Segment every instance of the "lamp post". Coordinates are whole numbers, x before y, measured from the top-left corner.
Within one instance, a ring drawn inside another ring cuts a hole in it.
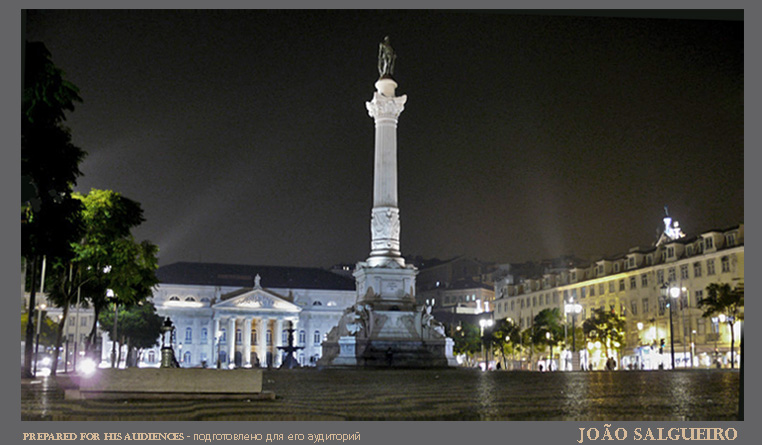
[[[672,304],[670,299],[675,300],[679,297],[680,293],[680,288],[676,287],[669,287],[666,283],[661,286],[661,293],[662,297],[666,303],[669,311],[670,342],[671,354],[671,369],[675,369],[674,342],[673,327]]]
[[[485,364],[485,372],[488,368],[488,365],[486,353],[484,346],[485,341],[484,336],[484,327],[491,327],[494,323],[492,319],[480,319],[479,323],[480,325],[480,334],[482,342],[482,354],[484,358]]]
[[[42,312],[45,310],[46,306],[44,303],[37,306],[37,318],[36,335],[35,356],[33,373],[36,377],[37,371],[37,364],[39,360],[38,352],[39,346],[40,332],[41,318]]]
[[[114,368],[116,367],[116,362],[117,354],[116,349],[117,335],[118,309],[117,300],[113,290],[107,288],[107,298],[113,301],[115,311],[114,320],[112,331],[112,342],[111,363],[111,367]]]

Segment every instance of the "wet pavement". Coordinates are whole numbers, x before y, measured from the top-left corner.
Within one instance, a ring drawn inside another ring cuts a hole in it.
[[[738,371],[721,370],[631,371],[601,372],[483,372],[473,369],[421,370],[348,370],[310,369],[264,371],[264,390],[275,392],[274,400],[64,400],[62,388],[52,378],[22,379],[21,402],[21,420],[378,420],[724,420],[737,420],[739,377]]]

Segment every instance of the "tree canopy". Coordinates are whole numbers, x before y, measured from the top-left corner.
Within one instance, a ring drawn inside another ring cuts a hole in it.
[[[586,337],[591,340],[595,341],[599,341],[606,346],[607,353],[609,349],[618,349],[624,346],[625,324],[625,319],[617,314],[613,311],[609,311],[602,308],[594,308],[592,311],[592,316],[584,321],[582,327]]]
[[[150,301],[129,305],[124,310],[118,310],[117,327],[117,341],[128,346],[128,365],[136,365],[136,351],[156,346],[160,337],[163,320],[156,312],[154,306]],[[102,311],[98,318],[101,329],[107,332],[112,332],[114,324],[114,310]]]
[[[82,229],[78,215],[80,208],[79,202],[71,197],[72,189],[81,173],[79,165],[86,155],[85,151],[72,143],[69,129],[63,126],[66,111],[73,111],[75,102],[81,102],[77,88],[65,79],[63,71],[56,67],[47,48],[41,42],[26,42],[24,54],[22,103],[21,108],[21,242],[22,255],[31,269],[30,280],[33,284],[28,303],[25,355],[25,375],[31,376],[32,343],[34,336],[35,281],[39,258],[45,255],[50,261],[72,258],[71,243],[79,238]]]

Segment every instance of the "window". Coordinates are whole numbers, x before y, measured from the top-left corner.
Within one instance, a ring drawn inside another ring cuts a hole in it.
[[[205,327],[201,329],[201,343],[204,344],[207,342],[208,338],[208,329]]]
[[[715,270],[714,259],[711,259],[707,260],[707,275],[715,275]]]
[[[687,249],[687,256],[692,256],[693,254],[693,246],[688,246]]]
[[[642,305],[643,313],[645,314],[649,313],[649,302],[648,298],[643,298],[642,301]]]
[[[695,302],[697,303],[703,299],[703,290],[697,290],[694,292]]]
[[[674,247],[671,246],[667,248],[667,257],[669,258],[673,258],[675,255],[675,251]]]
[[[538,297],[534,296],[532,298],[532,307],[536,307],[537,303],[537,298]]]
[[[571,290],[571,297],[575,302],[577,299],[577,290],[576,288]]]
[[[558,303],[558,296],[557,292],[553,292],[553,303],[556,304]]]
[[[581,298],[586,298],[587,288],[588,287],[582,287],[580,288],[581,294]]]
[[[251,334],[251,341],[253,345],[258,345],[258,338],[257,331],[256,329],[252,329]]]
[[[266,345],[272,345],[272,332],[269,328],[266,332]]]
[[[595,286],[593,285],[591,285],[589,289],[589,295],[592,296],[590,297],[595,296]]]
[[[705,321],[703,318],[699,318],[695,321],[697,321],[697,334],[700,335],[704,335],[705,333]]]
[[[624,279],[620,279],[619,282],[619,291],[625,291],[625,281]]]
[[[315,331],[314,332],[313,338],[313,342],[315,345],[319,345],[321,340],[320,336],[320,332],[317,330]]]
[[[306,331],[300,329],[298,338],[299,344],[305,344],[306,342]]]
[[[550,293],[547,293],[545,297],[546,305],[549,305],[550,303]]]
[[[597,275],[600,276],[604,275],[604,267],[603,265],[599,265],[597,268]]]
[[[322,306],[322,302],[318,301],[314,301],[313,304],[313,306]]]
[[[604,283],[600,283],[599,286],[599,295],[603,295],[605,292],[605,290]]]
[[[189,296],[185,298],[185,301],[188,302],[194,302],[197,300],[194,297],[190,296]]]
[[[608,292],[611,293],[615,292],[615,281],[611,280],[613,281],[609,281],[609,286]]]
[[[169,301],[180,301],[180,298],[178,296],[174,295],[169,298]]]
[[[705,249],[712,249],[713,247],[713,239],[710,237],[708,237],[704,239]]]
[[[664,271],[662,270],[658,270],[657,273],[657,283],[659,284],[663,284],[664,282]]]
[[[629,268],[634,268],[635,266],[635,259],[634,257],[630,257],[629,259],[628,257],[628,264]]]
[[[243,344],[242,343],[242,330],[240,329],[236,329],[235,334],[235,341],[237,345]]]
[[[524,299],[522,299],[520,300],[521,304],[521,309],[524,309],[525,307],[525,303]]]
[[[185,343],[188,344],[192,343],[192,329],[191,327],[187,327],[185,331]]]
[[[219,343],[221,344],[225,344],[226,342],[226,330],[225,328],[221,328],[220,331],[220,339]]]
[[[281,344],[285,346],[288,342],[288,330],[284,329],[285,330],[282,330],[281,340]]]
[[[156,354],[154,350],[150,350],[148,353],[148,363],[152,364],[155,363],[156,359]]]
[[[514,309],[514,301],[512,300],[511,299],[510,306],[511,311],[515,310]]]
[[[735,244],[735,234],[727,234],[725,237],[726,243],[726,247],[733,247]]]
[[[80,326],[82,327],[86,327],[88,322],[88,317],[82,317],[80,320]],[[118,322],[117,323],[118,325]]]
[[[680,266],[680,271],[681,279],[688,279],[689,277],[689,268],[688,264],[684,264]]]
[[[701,277],[702,275],[702,270],[701,263],[699,262],[697,262],[693,264],[694,273],[694,277]]]
[[[570,278],[572,282],[575,282],[576,280],[576,272],[571,272],[571,276]]]
[[[668,269],[668,282],[672,282],[676,281],[676,269],[673,267]]]
[[[632,315],[637,315],[637,309],[638,309],[637,305],[637,301],[634,299],[632,300],[631,301],[631,311]]]
[[[659,307],[658,312],[660,316],[665,314],[666,308],[666,300],[660,298],[659,301]]]
[[[641,286],[645,288],[646,287],[648,286],[648,279],[647,274],[642,274],[641,277]]]
[[[650,255],[649,254],[646,258],[646,265],[648,266],[652,265],[653,261],[653,257]]]
[[[183,354],[183,363],[188,364],[192,363],[191,362],[191,352],[189,351],[185,351]]]
[[[630,279],[630,289],[636,289],[637,285],[637,281],[636,276],[631,276]]]
[[[619,272],[620,266],[619,268],[619,264],[618,262],[614,264],[614,271],[615,273]]]
[[[730,268],[729,257],[724,255],[721,259],[721,269],[723,273],[725,273],[730,272]]]

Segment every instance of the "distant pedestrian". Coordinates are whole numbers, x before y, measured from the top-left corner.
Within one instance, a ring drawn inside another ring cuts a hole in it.
[[[541,364],[538,365],[539,372],[543,372],[543,365]]]

